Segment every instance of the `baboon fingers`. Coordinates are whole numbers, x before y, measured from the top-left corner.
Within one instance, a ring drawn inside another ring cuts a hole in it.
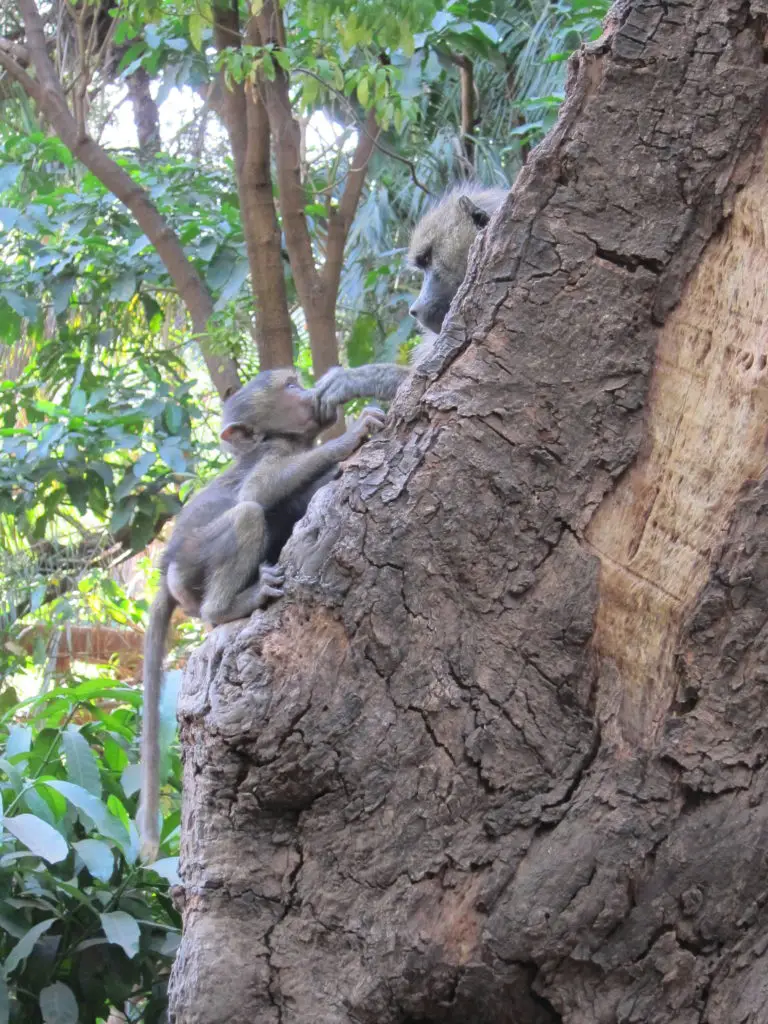
[[[347,371],[341,367],[334,367],[325,373],[314,389],[315,405],[319,418],[324,422],[333,422],[336,417],[338,406],[355,396],[350,391]]]
[[[363,437],[368,437],[379,432],[383,428],[386,417],[383,411],[374,407],[363,409],[357,423],[357,428]]]
[[[268,585],[281,585],[285,579],[285,570],[280,566],[265,565],[260,566],[259,575],[259,582]]]

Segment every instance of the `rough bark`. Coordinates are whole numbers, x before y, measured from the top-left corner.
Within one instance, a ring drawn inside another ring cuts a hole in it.
[[[180,710],[185,757],[182,863],[185,934],[172,981],[172,1017],[178,1024],[405,1024],[416,1021],[451,1024],[755,1024],[768,1020],[768,766],[768,456],[765,449],[768,292],[768,77],[765,0],[627,0],[616,7],[608,36],[573,60],[566,103],[555,130],[531,156],[505,207],[485,234],[433,357],[400,393],[387,432],[361,450],[336,488],[322,490],[284,555],[293,594],[267,613],[214,631],[186,675]]]

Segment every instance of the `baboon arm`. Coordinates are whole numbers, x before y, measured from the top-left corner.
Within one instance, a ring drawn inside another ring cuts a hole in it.
[[[328,419],[337,406],[355,398],[374,398],[384,401],[392,401],[400,385],[410,372],[409,367],[392,364],[371,364],[365,366],[347,369],[339,367],[331,368],[315,386],[316,401],[323,416]]]
[[[348,433],[319,447],[289,456],[264,457],[243,480],[238,497],[240,502],[249,501],[256,502],[266,509],[299,492],[330,470],[337,462],[351,454],[357,444],[351,445]]]

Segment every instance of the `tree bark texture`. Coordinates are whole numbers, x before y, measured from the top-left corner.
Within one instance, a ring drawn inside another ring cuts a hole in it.
[[[271,610],[215,631],[189,665],[180,706],[185,762],[182,862],[185,933],[172,981],[172,1019],[179,1024],[411,1024],[755,1024],[768,1021],[768,358],[767,0],[626,0],[615,8],[605,38],[572,60],[567,98],[556,128],[532,155],[505,206],[474,250],[469,273],[433,355],[397,396],[389,426],[351,461],[339,485],[321,491],[284,555],[292,593]]]

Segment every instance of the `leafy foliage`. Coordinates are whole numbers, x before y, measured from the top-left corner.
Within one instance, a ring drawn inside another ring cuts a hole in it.
[[[28,528],[30,539],[41,539],[63,513],[87,515],[109,525],[112,535],[130,527],[130,547],[139,551],[155,535],[158,522],[178,512],[179,500],[168,486],[188,478],[191,464],[191,422],[197,411],[191,399],[192,382],[180,380],[175,359],[167,357],[149,363],[140,357],[129,367],[87,369],[78,350],[60,353],[60,368],[69,379],[44,398],[33,378],[47,354],[44,348],[21,382],[0,384],[0,435],[5,458],[0,465],[0,511],[13,515]]]
[[[56,139],[40,131],[6,136],[0,166],[0,193],[5,193],[0,211],[3,230],[0,248],[6,267],[0,285],[0,340],[10,345],[20,334],[22,317],[32,335],[41,336],[48,309],[60,329],[71,322],[71,312],[76,309],[89,327],[96,345],[110,346],[122,333],[131,332],[147,341],[163,327],[165,298],[170,290],[170,281],[157,253],[126,210],[93,175],[74,166],[68,150]],[[237,320],[241,337],[247,318],[239,308],[247,298],[248,268],[237,196],[229,174],[165,156],[147,169],[125,158],[119,161],[144,188],[178,233],[191,260],[205,278],[220,311],[227,311],[218,324],[220,337]],[[230,332],[229,350],[238,353],[237,335]]]
[[[137,863],[138,839],[134,822],[138,783],[135,742],[140,693],[103,677],[56,690],[16,706],[14,690],[5,690],[0,728],[0,798],[4,807],[2,851],[0,858],[0,956],[4,966],[0,986],[0,1020],[32,1024],[44,1021],[96,1021],[107,1017],[111,1007],[121,1008],[129,1020],[160,1021],[164,1012],[166,979],[179,939],[180,919],[167,894],[167,882],[175,880],[179,813],[175,800],[170,802],[162,829],[162,858],[150,867]],[[172,759],[173,793],[178,790],[179,764],[176,754]],[[172,708],[172,700],[165,707],[166,720]]]

